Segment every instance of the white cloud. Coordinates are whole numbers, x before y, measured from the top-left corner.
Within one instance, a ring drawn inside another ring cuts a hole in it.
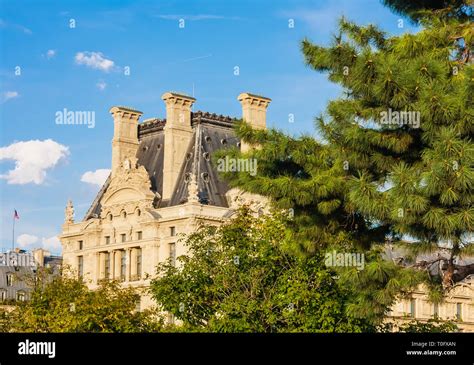
[[[24,26],[18,24],[8,23],[1,19],[0,20],[0,28],[10,28],[21,31],[22,32],[25,34],[30,35],[32,34],[32,31],[28,28]]]
[[[8,184],[25,184],[29,183],[42,184],[45,179],[47,170],[54,167],[69,154],[69,148],[50,139],[42,141],[38,140],[34,140],[17,142],[5,147],[0,147],[0,160],[15,160],[15,168],[0,176],[1,179],[7,180]]]
[[[83,174],[80,181],[95,185],[102,186],[105,182],[110,173],[111,169],[98,169],[94,171],[88,171]]]
[[[113,69],[114,65],[115,65],[113,61],[104,57],[104,55],[100,52],[90,52],[87,51],[83,52],[78,52],[75,56],[75,60],[76,64],[80,65],[84,65],[90,67],[94,69],[98,69],[105,72],[108,72]]]
[[[56,252],[60,251],[62,247],[59,239],[57,236],[53,236],[49,238],[42,238],[42,247],[52,252]]]
[[[3,93],[1,97],[2,102],[5,102],[11,99],[13,99],[17,97],[19,97],[19,93],[15,91],[7,91]]]
[[[43,248],[52,252],[60,252],[62,247],[59,239],[56,235],[48,238],[41,238],[41,244],[38,236],[27,234],[22,234],[18,236],[16,241],[19,247],[28,250],[39,248]]]
[[[107,84],[103,81],[99,81],[96,85],[98,89],[102,91],[106,89],[105,88],[107,87]]]
[[[49,59],[53,58],[56,54],[56,50],[49,49],[51,50],[48,50],[46,54],[46,58]]]
[[[39,239],[37,236],[28,234],[22,234],[18,236],[16,241],[19,247],[22,248],[28,249],[32,247]]]

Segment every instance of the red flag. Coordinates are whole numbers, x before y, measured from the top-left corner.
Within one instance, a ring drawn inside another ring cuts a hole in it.
[[[14,219],[19,219],[20,218],[15,208],[14,213]]]

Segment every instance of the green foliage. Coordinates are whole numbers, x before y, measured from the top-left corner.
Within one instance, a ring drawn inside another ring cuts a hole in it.
[[[338,287],[332,272],[325,267],[320,254],[309,257],[289,254],[285,248],[294,245],[289,240],[284,218],[277,213],[268,216],[254,217],[247,208],[243,208],[232,220],[218,228],[204,226],[187,238],[185,243],[188,249],[188,255],[179,257],[176,268],[169,262],[158,265],[157,278],[152,281],[151,292],[161,309],[171,313],[182,322],[182,331],[241,332],[356,332],[373,330],[373,326],[367,321],[346,315],[344,306],[349,292]]]
[[[474,191],[474,65],[471,54],[473,42],[472,9],[467,8],[465,1],[387,1],[389,6],[421,23],[425,27],[418,32],[390,36],[374,25],[360,26],[344,18],[340,20],[338,32],[329,47],[318,46],[306,39],[302,41],[301,48],[307,65],[317,71],[326,73],[329,80],[340,85],[345,92],[337,99],[329,102],[326,113],[315,120],[321,140],[306,136],[295,137],[273,130],[254,130],[243,120],[236,127],[237,135],[248,143],[261,146],[242,154],[236,149],[220,151],[215,158],[231,157],[258,159],[258,173],[255,177],[243,172],[226,172],[221,174],[232,186],[268,197],[277,208],[292,209],[295,218],[288,223],[292,252],[302,253],[309,257],[320,255],[331,247],[365,252],[368,262],[365,271],[344,270],[340,274],[339,286],[361,290],[358,295],[349,296],[345,309],[350,316],[364,315],[375,324],[384,315],[399,293],[403,293],[421,282],[425,282],[431,290],[431,298],[438,300],[443,291],[473,271],[458,269],[454,260],[473,253]],[[450,252],[436,271],[429,265],[407,268],[385,260],[383,247],[387,241],[399,245],[407,238],[414,242],[404,246],[413,254],[432,253],[443,247]],[[391,123],[387,115],[393,111],[414,118],[398,124]]]
[[[96,290],[89,290],[84,282],[66,273],[65,275],[57,276],[50,280],[40,275],[30,301],[21,302],[10,312],[5,312],[0,315],[0,331],[5,332],[148,332],[160,330],[162,326],[162,322],[155,312],[148,310],[141,312],[135,310],[139,297],[137,290],[132,288],[122,288],[119,283],[111,281],[103,282]]]
[[[430,319],[425,322],[414,320],[401,325],[398,329],[400,332],[423,333],[437,333],[458,332],[458,327],[454,322],[450,321],[444,321],[434,318],[436,319]]]
[[[435,16],[448,18],[454,18],[462,20],[472,19],[473,14],[472,5],[472,1],[468,0],[383,0],[383,3],[388,6],[397,13],[408,16],[414,21],[419,21],[426,17]]]

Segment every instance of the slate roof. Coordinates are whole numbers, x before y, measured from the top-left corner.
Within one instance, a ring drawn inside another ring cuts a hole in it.
[[[229,188],[225,182],[219,180],[217,172],[211,165],[211,154],[219,149],[240,146],[240,141],[235,135],[233,128],[236,119],[230,117],[198,111],[191,114],[191,121],[193,135],[187,149],[187,153],[182,165],[172,197],[168,201],[160,200],[156,208],[179,205],[187,202],[187,182],[194,164],[199,193],[200,203],[223,207],[228,207],[225,195]],[[163,127],[167,124],[165,119],[152,118],[144,121],[138,125],[138,131],[139,145],[137,153],[138,164],[144,166],[150,177],[152,191],[162,195],[164,144],[164,136]],[[110,175],[83,219],[85,220],[100,216],[100,200],[110,183]]]
[[[19,266],[0,266],[0,291],[5,291],[5,300],[16,300],[18,292],[24,292],[27,299],[32,289],[29,284],[31,282],[35,272],[33,267]],[[14,278],[11,286],[7,286],[7,274],[13,274]]]

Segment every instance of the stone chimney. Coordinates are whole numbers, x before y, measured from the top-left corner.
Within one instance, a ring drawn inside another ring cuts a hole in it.
[[[33,254],[36,265],[42,267],[44,266],[45,250],[41,248],[40,248],[33,250]]]
[[[139,144],[138,139],[138,121],[142,113],[142,112],[125,107],[115,106],[108,111],[112,114],[114,121],[114,136],[112,142],[112,178],[126,159],[134,162]]]
[[[162,95],[162,100],[164,100],[166,108],[166,123],[164,129],[164,154],[163,177],[163,185],[162,200],[169,200],[172,196],[182,164],[185,158],[185,155],[193,134],[191,124],[191,108],[196,99],[192,97],[172,92],[167,92]]]
[[[242,93],[237,97],[242,106],[242,119],[246,122],[250,124],[254,129],[266,129],[266,112],[267,108],[271,101],[271,99],[265,97],[252,94],[248,93]],[[241,152],[247,152],[251,147],[251,146],[243,142],[241,144]]]

